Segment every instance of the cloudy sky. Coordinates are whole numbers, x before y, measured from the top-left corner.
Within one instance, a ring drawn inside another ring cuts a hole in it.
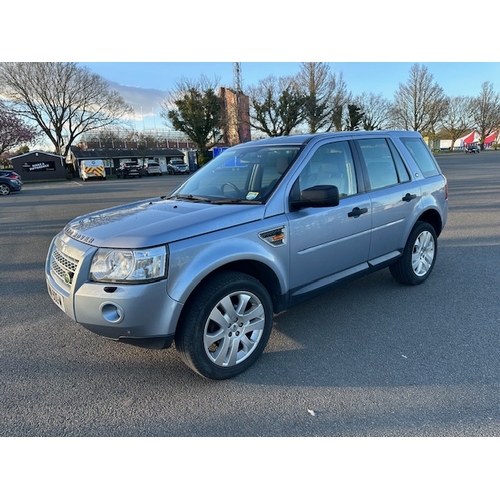
[[[174,89],[176,83],[183,78],[196,79],[203,75],[219,82],[221,86],[233,86],[234,74],[234,63],[230,62],[104,62],[82,62],[81,63],[108,80],[112,88],[121,92],[123,96],[134,108],[135,119],[141,128],[164,128],[164,122],[159,114],[161,103],[166,97],[169,91]],[[342,75],[348,90],[356,95],[366,91],[384,95],[388,99],[392,98],[400,83],[406,83],[413,62],[331,62],[332,72]],[[494,84],[496,90],[500,92],[500,63],[484,62],[428,62],[418,60],[420,64],[425,65],[446,94],[450,96],[466,95],[473,96],[479,94],[482,83],[489,81]],[[300,69],[300,62],[241,62],[241,75],[244,88],[254,84],[270,75],[280,76],[295,75]]]

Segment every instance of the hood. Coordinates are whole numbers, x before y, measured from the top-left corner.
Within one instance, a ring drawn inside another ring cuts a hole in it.
[[[65,233],[72,238],[97,247],[120,248],[143,248],[167,243],[258,220],[264,216],[265,207],[261,205],[241,205],[231,204],[219,205],[181,200],[165,200],[160,197],[91,213],[72,220],[65,228]]]

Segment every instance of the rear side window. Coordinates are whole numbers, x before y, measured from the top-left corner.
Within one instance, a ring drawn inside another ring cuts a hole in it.
[[[419,167],[425,178],[426,177],[430,177],[441,174],[440,173],[439,169],[429,149],[421,138],[410,138],[402,137],[401,140]]]
[[[395,185],[406,182],[410,179],[409,175],[400,157],[395,148],[391,148],[388,142],[382,138],[374,139],[362,139],[357,141],[360,149],[361,156],[363,157],[371,190],[373,190]]]

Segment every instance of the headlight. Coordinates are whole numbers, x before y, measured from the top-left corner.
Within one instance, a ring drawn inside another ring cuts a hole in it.
[[[142,282],[158,280],[166,277],[167,263],[167,250],[165,246],[136,250],[112,249],[99,249],[94,256],[90,270],[90,276],[91,280],[101,282]]]

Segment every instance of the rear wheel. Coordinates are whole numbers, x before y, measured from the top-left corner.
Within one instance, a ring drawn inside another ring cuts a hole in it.
[[[211,277],[194,295],[186,306],[186,310],[175,338],[176,347],[183,361],[198,374],[211,379],[226,379],[236,376],[251,366],[258,358],[266,346],[271,332],[273,320],[273,311],[271,299],[265,287],[255,278],[239,272],[224,272]]]
[[[437,237],[433,226],[425,222],[418,222],[411,232],[402,255],[399,260],[390,266],[390,271],[393,277],[401,283],[411,285],[417,285],[423,283],[431,273],[435,263],[437,255]]]
[[[0,195],[6,195],[10,194],[11,190],[10,186],[6,184],[2,183],[1,185],[0,183]]]

